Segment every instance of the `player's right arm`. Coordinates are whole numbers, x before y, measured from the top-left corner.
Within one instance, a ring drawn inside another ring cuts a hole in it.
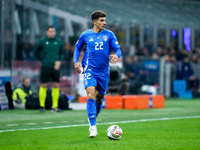
[[[78,62],[78,61],[80,54],[80,53],[82,49],[85,44],[84,37],[83,33],[78,40],[75,45],[75,48],[73,56],[73,62],[75,70],[79,73],[82,73],[82,66],[80,62]]]
[[[40,60],[41,60],[40,53],[42,49],[42,40],[39,40],[36,44],[33,50],[33,52],[35,56],[36,57]]]

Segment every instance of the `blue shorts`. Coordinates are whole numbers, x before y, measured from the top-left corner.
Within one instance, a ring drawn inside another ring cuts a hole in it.
[[[107,90],[109,78],[109,74],[104,76],[99,76],[94,74],[93,75],[91,71],[87,71],[84,73],[84,77],[83,79],[85,88],[89,87],[90,86],[95,86],[97,91],[100,93],[98,94],[105,95]]]

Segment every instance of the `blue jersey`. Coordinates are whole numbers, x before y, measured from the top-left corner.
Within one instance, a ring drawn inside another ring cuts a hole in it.
[[[100,33],[96,33],[92,30],[94,29],[90,29],[82,33],[82,34],[77,42],[75,46],[76,47],[74,53],[74,63],[77,62],[80,54],[80,52],[84,45],[86,45],[86,49],[82,63],[83,67],[85,71],[87,70],[91,71],[95,74],[97,75],[101,75],[108,74],[109,72],[109,61],[110,47],[114,48],[115,54],[119,57],[117,58],[121,57],[122,52],[121,51],[120,46],[115,36],[111,31],[106,29],[101,31]]]

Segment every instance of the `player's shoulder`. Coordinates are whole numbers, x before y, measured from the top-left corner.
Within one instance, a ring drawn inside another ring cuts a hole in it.
[[[115,34],[110,30],[108,29],[105,29],[102,31],[106,34],[111,36]]]
[[[92,29],[88,29],[88,30],[83,31],[81,35],[85,35],[93,33],[93,30]]]
[[[112,31],[108,29],[106,29],[102,30],[106,33],[109,33],[114,34]]]

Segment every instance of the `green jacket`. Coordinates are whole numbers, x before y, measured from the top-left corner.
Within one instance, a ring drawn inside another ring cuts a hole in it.
[[[64,60],[65,56],[65,51],[63,42],[59,39],[55,37],[54,39],[49,39],[46,35],[44,38],[40,39],[36,45],[35,46],[33,52],[34,50],[34,55],[42,62],[42,66],[46,66],[53,67],[55,62],[56,61],[60,61]]]

